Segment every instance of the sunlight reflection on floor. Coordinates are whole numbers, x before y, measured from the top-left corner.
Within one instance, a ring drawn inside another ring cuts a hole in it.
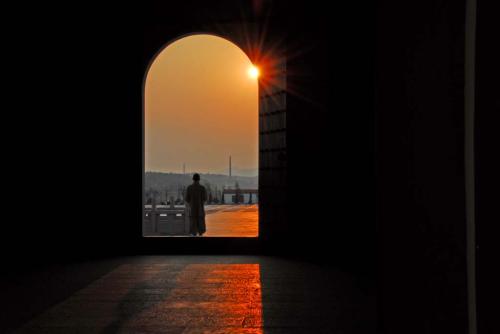
[[[263,333],[262,300],[259,264],[126,264],[109,273],[35,319],[25,328],[25,332],[81,332],[120,333],[161,332],[190,334],[199,333]]]
[[[208,237],[212,236],[217,237],[257,237],[259,233],[258,228],[258,223],[259,219],[258,212],[258,205],[254,204],[252,205],[225,205],[217,206],[216,210],[208,208],[206,218],[206,226],[207,230],[204,236]]]

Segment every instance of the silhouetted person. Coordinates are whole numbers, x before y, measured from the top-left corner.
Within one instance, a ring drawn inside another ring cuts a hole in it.
[[[200,179],[200,175],[196,173],[193,176],[193,184],[189,185],[187,188],[185,201],[189,207],[188,213],[190,224],[190,234],[194,236],[198,234],[201,236],[206,231],[205,218],[204,204],[207,199],[207,195],[205,187],[199,183]]]

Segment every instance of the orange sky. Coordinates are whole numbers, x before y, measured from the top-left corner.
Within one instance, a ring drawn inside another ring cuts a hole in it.
[[[233,170],[246,169],[257,170],[258,161],[258,80],[249,76],[248,71],[252,64],[244,52],[231,42],[219,37],[208,35],[192,35],[176,41],[165,48],[154,61],[146,78],[145,95],[145,171],[182,172],[182,163],[186,163],[186,172],[196,172],[227,173],[228,155],[232,156]]]

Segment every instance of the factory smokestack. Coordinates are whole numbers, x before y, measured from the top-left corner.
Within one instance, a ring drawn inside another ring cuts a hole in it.
[[[229,175],[231,178],[232,174],[232,167],[231,156],[229,156]]]

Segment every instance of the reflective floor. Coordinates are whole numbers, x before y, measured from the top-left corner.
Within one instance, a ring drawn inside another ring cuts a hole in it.
[[[206,223],[207,231],[204,236],[225,237],[258,237],[258,206],[254,204],[252,205],[214,205],[206,206]]]
[[[375,333],[375,299],[371,291],[359,287],[356,278],[346,273],[317,265],[274,258],[249,256],[160,256],[131,258],[58,304],[50,308],[23,326],[20,333],[246,333]]]

